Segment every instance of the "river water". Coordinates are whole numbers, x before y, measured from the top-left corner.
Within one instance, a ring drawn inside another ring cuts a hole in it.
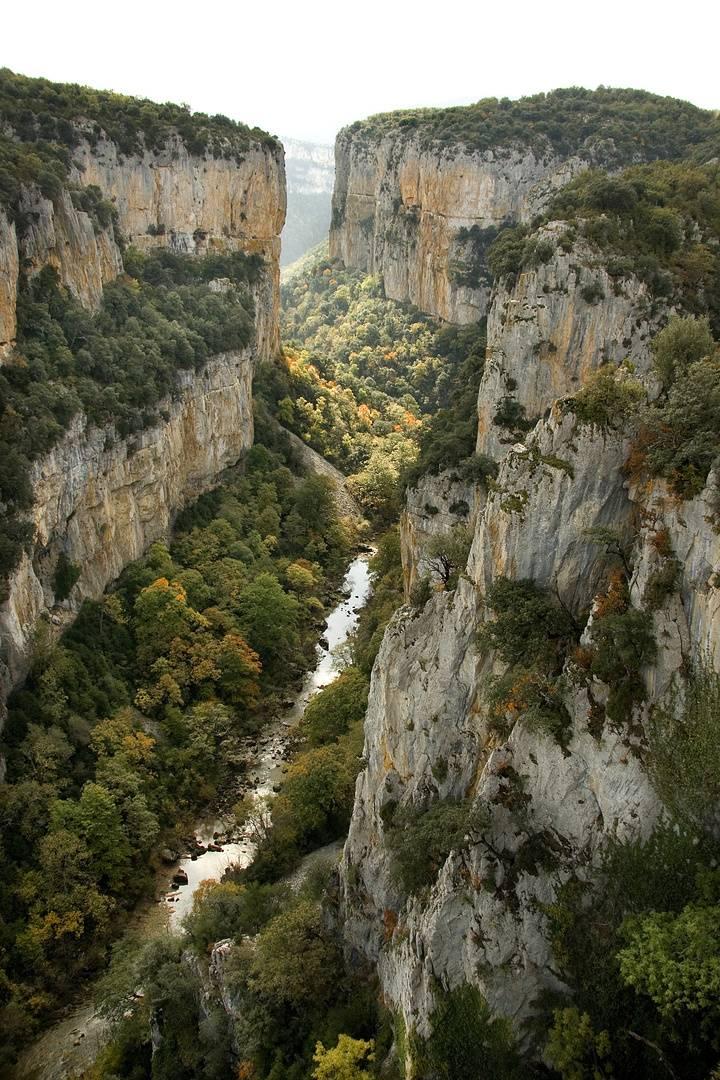
[[[317,646],[317,663],[313,670],[308,672],[289,706],[258,735],[248,747],[246,793],[257,803],[272,795],[282,776],[294,731],[312,697],[336,678],[340,669],[335,653],[356,629],[359,612],[368,599],[370,588],[368,554],[358,555],[350,564],[343,582],[343,598],[329,614],[322,632],[323,644]],[[92,1063],[107,1039],[107,1025],[95,1012],[91,991],[86,1000],[73,1007],[67,1016],[47,1030],[21,1057],[14,1071],[15,1080],[66,1080],[77,1075]],[[180,931],[182,920],[191,908],[195,891],[202,881],[220,879],[230,865],[247,866],[253,858],[253,845],[247,833],[240,829],[230,842],[221,844],[222,851],[209,851],[194,858],[183,858],[167,875],[168,879],[181,868],[187,876],[188,884],[165,890],[159,903],[141,906],[131,922],[131,934],[149,938],[159,933]],[[232,831],[232,822],[212,816],[199,819],[194,834],[203,846]]]

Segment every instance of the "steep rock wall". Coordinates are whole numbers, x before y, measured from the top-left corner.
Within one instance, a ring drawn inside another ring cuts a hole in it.
[[[487,616],[482,600],[488,583],[499,575],[532,579],[560,596],[575,613],[588,605],[609,568],[608,556],[582,534],[587,528],[609,525],[630,530],[640,508],[630,498],[619,471],[627,449],[620,438],[579,430],[572,418],[553,414],[532,436],[544,456],[563,457],[573,472],[539,464],[518,448],[505,456],[497,483],[478,519],[466,575],[453,592],[435,594],[420,612],[402,608],[388,629],[373,672],[366,724],[365,767],[358,780],[353,816],[341,871],[342,919],[350,952],[377,964],[386,1001],[403,1015],[406,1025],[426,1036],[438,988],[450,989],[466,981],[478,986],[493,1010],[512,1019],[520,1033],[541,990],[560,988],[541,905],[552,902],[557,885],[572,871],[591,875],[600,850],[610,837],[625,839],[648,834],[662,809],[640,760],[637,735],[605,726],[601,732],[591,728],[592,705],[604,702],[608,689],[598,681],[572,683],[563,698],[573,724],[567,748],[518,719],[504,740],[487,723],[489,678],[505,669],[495,652],[477,645],[477,628]],[[429,894],[408,900],[397,885],[385,836],[397,807],[426,806],[439,798],[469,798],[468,843],[449,856]],[[695,570],[685,567],[679,591],[654,614],[659,657],[644,674],[649,704],[663,698],[689,658],[704,644],[693,635]],[[653,555],[650,529],[638,533],[631,595],[640,604]],[[483,812],[483,825],[473,826],[473,812]]]
[[[532,152],[506,151],[467,152],[461,148],[424,148],[418,136],[399,139],[390,135],[377,140],[345,128],[336,140],[336,173],[329,253],[351,267],[382,275],[388,298],[411,302],[425,312],[455,323],[474,323],[486,313],[490,291],[487,279],[471,287],[454,281],[453,264],[467,255],[457,236],[461,229],[496,227],[512,221],[528,221],[545,206],[552,193],[586,165],[580,158],[536,157]]]
[[[479,391],[477,451],[498,459],[515,440],[493,421],[502,399],[508,397],[522,407],[528,421],[538,420],[555,399],[573,396],[585,382],[589,374],[606,362],[618,363],[629,357],[637,373],[648,378],[651,370],[649,341],[660,325],[658,313],[654,316],[646,286],[635,278],[611,279],[597,253],[582,243],[575,243],[569,252],[558,245],[565,226],[553,222],[541,231],[541,238],[553,246],[554,252],[548,262],[534,269],[523,271],[512,286],[497,285],[488,315],[486,363]],[[595,293],[593,300],[585,299],[583,292],[593,286]]]
[[[183,505],[210,488],[220,472],[235,462],[252,443],[252,378],[254,358],[251,349],[217,356],[197,375],[184,373],[178,399],[163,404],[169,419],[129,440],[118,439],[113,430],[90,427],[78,416],[62,441],[33,467],[35,541],[32,557],[26,556],[10,579],[8,600],[0,609],[0,632],[6,676],[11,684],[24,673],[37,623],[44,617],[57,633],[71,621],[85,597],[97,597],[129,562],[140,557],[152,541],[167,538],[174,515]],[[51,581],[60,551],[82,571],[68,599],[56,604]]]
[[[168,421],[125,441],[112,430],[91,428],[80,415],[58,445],[33,466],[35,540],[31,551],[11,577],[8,598],[0,607],[0,712],[8,689],[25,673],[38,620],[45,617],[56,632],[70,621],[84,598],[99,596],[129,561],[138,558],[152,541],[166,536],[177,509],[210,487],[222,469],[235,462],[252,441],[252,375],[256,362],[269,358],[279,346],[279,237],[285,215],[285,180],[281,147],[255,143],[240,161],[191,156],[179,140],[171,141],[163,152],[122,159],[113,143],[100,140],[93,150],[85,143],[78,150],[71,182],[97,185],[117,209],[119,233],[142,249],[164,244],[180,252],[201,254],[209,249],[245,251],[263,256],[263,266],[254,288],[255,342],[248,350],[214,357],[201,372],[179,374],[177,395],[164,404]],[[32,275],[48,265],[56,269],[61,281],[87,308],[98,307],[104,285],[123,271],[122,254],[112,227],[100,228],[87,213],[76,209],[68,190],[52,201],[28,187],[22,200],[23,227],[18,229],[0,214],[0,360],[13,362],[18,276],[21,267]],[[81,575],[68,600],[56,605],[51,581],[60,552],[81,569]]]
[[[350,955],[377,966],[386,1002],[423,1037],[439,993],[468,981],[479,988],[495,1012],[510,1017],[520,1038],[530,1040],[526,1025],[541,991],[562,989],[542,908],[571,873],[592,878],[607,840],[647,836],[663,810],[645,767],[647,711],[679,689],[690,661],[706,655],[720,668],[720,533],[717,527],[717,478],[711,473],[703,493],[681,503],[661,480],[630,482],[623,471],[630,445],[620,431],[583,425],[561,400],[572,396],[601,362],[629,358],[652,393],[649,341],[659,324],[642,285],[633,280],[611,282],[589,250],[562,251],[558,246],[547,264],[521,274],[513,288],[497,288],[488,319],[488,360],[480,390],[478,450],[498,461],[498,476],[468,501],[473,539],[467,566],[455,591],[434,593],[422,609],[402,608],[388,628],[373,671],[365,728],[364,769],[358,778],[353,815],[340,873],[340,915]],[[531,579],[562,603],[584,627],[580,644],[590,643],[594,601],[618,560],[588,531],[611,528],[628,554],[631,605],[646,609],[648,587],[670,550],[679,561],[679,579],[650,611],[658,655],[641,672],[647,699],[630,724],[618,726],[602,720],[611,688],[567,663],[561,694],[571,725],[565,747],[517,713],[504,734],[491,720],[492,679],[507,670],[500,657],[478,638],[478,630],[491,615],[483,600],[497,578]],[[468,800],[467,836],[461,847],[451,853],[428,892],[408,899],[397,882],[387,836],[398,809],[428,806],[445,798]],[[406,588],[422,573],[427,543],[457,523],[449,508],[453,473],[423,479],[409,495],[400,526]],[[505,433],[492,422],[500,399],[510,394],[536,422],[523,438]],[[589,304],[580,291],[589,282],[600,283],[604,296]]]
[[[282,149],[254,143],[239,160],[191,155],[180,139],[171,139],[164,149],[128,157],[121,155],[114,143],[101,139],[92,147],[84,141],[75,149],[70,182],[80,186],[96,185],[117,210],[119,231],[125,241],[145,251],[160,245],[182,253],[201,254],[209,250],[240,250],[261,255],[265,262],[264,289],[258,305],[257,344],[259,356],[269,357],[279,346],[279,271],[280,237],[285,215],[286,195]],[[48,264],[56,269],[62,283],[86,306],[93,309],[99,305],[103,286],[122,272],[122,256],[112,227],[100,228],[86,212],[76,209],[67,190],[53,201],[43,197],[36,187],[25,188],[20,208],[24,224],[18,231],[0,211],[0,362],[7,357],[15,337],[18,274],[20,267],[32,276]]]
[[[17,280],[19,269],[18,247],[14,223],[9,222],[4,213],[0,210],[0,365],[10,353],[16,334],[16,306]]]

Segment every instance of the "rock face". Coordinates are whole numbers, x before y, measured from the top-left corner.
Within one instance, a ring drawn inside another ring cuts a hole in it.
[[[172,138],[163,150],[123,157],[114,143],[101,139],[92,147],[84,141],[74,151],[70,182],[79,186],[96,185],[117,210],[119,231],[125,241],[144,250],[163,245],[179,252],[202,254],[209,250],[241,250],[262,255],[266,265],[267,287],[259,310],[258,343],[266,356],[279,345],[279,269],[280,233],[284,222],[286,199],[282,149],[271,144],[253,144],[240,160],[191,155],[181,140]],[[31,276],[48,264],[56,269],[63,284],[87,307],[97,308],[104,284],[122,272],[122,257],[111,226],[100,228],[87,213],[76,209],[67,190],[53,202],[43,197],[35,187],[28,187],[23,194],[21,210],[28,225],[19,233],[0,211],[0,361],[14,339],[18,268],[22,266]]]
[[[10,352],[16,333],[16,302],[17,280],[19,268],[18,248],[14,224],[10,223],[4,213],[0,210],[0,365]]]
[[[551,194],[587,165],[579,158],[563,159],[552,155],[539,159],[530,151],[499,151],[469,152],[459,148],[423,148],[419,136],[370,138],[364,132],[340,131],[336,143],[336,171],[329,253],[350,267],[382,275],[387,297],[412,303],[425,312],[455,323],[474,323],[486,313],[490,289],[486,279],[466,286],[458,278],[457,269],[469,256],[460,234],[461,229],[498,227],[508,222],[528,221],[545,206]]]
[[[435,476],[428,475],[421,478],[416,487],[408,490],[400,519],[400,530],[405,598],[408,602],[413,590],[423,576],[431,576],[424,555],[431,537],[446,535],[451,529],[472,524],[484,500],[484,491],[464,480],[453,469]]]
[[[92,152],[86,143],[77,150],[74,182],[97,185],[118,210],[118,227],[124,238],[142,249],[164,244],[180,252],[203,253],[209,249],[240,250],[261,255],[265,263],[253,291],[256,339],[246,351],[215,356],[201,372],[179,374],[177,395],[163,405],[164,423],[124,441],[111,429],[97,430],[79,416],[57,446],[33,465],[35,539],[33,549],[10,578],[8,600],[0,608],[0,700],[26,669],[37,621],[44,616],[57,631],[69,622],[85,597],[98,597],[129,561],[138,558],[152,541],[166,537],[177,509],[212,486],[221,470],[234,463],[252,442],[252,379],[255,362],[269,358],[279,345],[279,237],[285,214],[285,184],[281,149],[274,144],[254,144],[240,161],[191,156],[179,140],[170,143],[164,152],[122,159],[113,143],[101,140]],[[55,267],[63,284],[88,308],[98,307],[104,285],[123,271],[122,255],[112,227],[100,228],[85,212],[76,210],[67,190],[53,202],[28,188],[21,208],[29,224],[21,233],[0,214],[0,359],[12,357],[18,267],[33,275],[47,265]],[[58,605],[53,594],[54,569],[61,553],[82,572],[68,600]]]
[[[251,350],[216,356],[199,375],[184,374],[181,393],[176,401],[164,403],[168,420],[128,441],[116,438],[113,430],[87,427],[80,416],[56,447],[36,463],[33,470],[35,543],[32,558],[26,556],[10,579],[8,600],[0,609],[3,656],[12,683],[23,674],[37,622],[44,614],[58,630],[67,625],[85,598],[98,596],[129,562],[140,557],[152,541],[167,538],[176,510],[211,487],[221,470],[234,463],[253,442],[252,381],[254,358]],[[82,572],[67,601],[56,604],[51,582],[60,552]]]
[[[478,399],[478,451],[495,458],[515,440],[493,422],[502,399],[510,399],[522,408],[528,422],[537,420],[554,400],[575,395],[590,373],[606,362],[618,363],[630,357],[637,372],[647,377],[650,370],[649,340],[659,327],[659,315],[652,315],[646,286],[633,278],[612,280],[591,249],[579,242],[566,252],[559,244],[565,226],[554,222],[540,230],[540,237],[555,250],[548,262],[533,270],[522,272],[513,286],[497,285],[488,314],[486,362]]]
[[[604,360],[629,358],[651,390],[648,338],[655,329],[642,285],[628,279],[617,292],[587,251],[555,252],[546,265],[521,275],[513,288],[497,288],[488,317],[488,361],[479,396],[479,450],[498,461],[498,473],[487,489],[463,494],[473,538],[466,570],[454,591],[436,592],[422,608],[402,607],[388,628],[373,671],[365,730],[365,767],[358,778],[353,815],[340,873],[340,914],[349,954],[377,966],[385,1001],[423,1037],[439,993],[469,981],[478,987],[494,1012],[510,1017],[521,1039],[530,1039],[524,1026],[541,991],[562,989],[542,907],[553,900],[558,884],[572,873],[592,878],[607,840],[647,836],[663,809],[643,763],[643,723],[652,704],[669,701],[691,659],[708,654],[720,668],[720,602],[716,586],[720,547],[712,498],[716,480],[711,473],[705,491],[691,502],[678,503],[662,481],[628,482],[623,469],[630,447],[620,432],[580,425],[570,404],[563,404]],[[497,578],[532,579],[584,625],[580,645],[589,643],[595,601],[617,560],[587,531],[611,527],[629,554],[631,605],[651,611],[658,656],[641,671],[647,700],[625,727],[603,721],[610,687],[567,662],[560,691],[570,724],[565,745],[535,727],[519,706],[500,730],[492,715],[492,681],[508,667],[477,632],[491,616],[483,600]],[[429,890],[409,898],[398,884],[388,839],[395,814],[406,808],[424,809],[443,799],[468,800],[467,838],[451,852]],[[406,587],[410,589],[421,571],[427,542],[457,524],[458,484],[451,474],[425,478],[409,495],[401,526]],[[493,420],[500,398],[511,394],[536,421],[522,439],[506,437]],[[659,535],[681,563],[678,581],[651,609],[646,601],[648,586],[664,558]],[[601,284],[604,296],[589,304],[580,291],[591,280]]]

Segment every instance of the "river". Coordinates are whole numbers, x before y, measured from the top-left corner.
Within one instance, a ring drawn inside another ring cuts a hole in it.
[[[355,557],[348,567],[342,586],[343,598],[330,613],[322,631],[322,644],[317,645],[317,664],[305,677],[291,704],[257,736],[249,747],[246,786],[246,793],[257,802],[271,796],[280,781],[288,757],[293,734],[311,698],[336,678],[339,672],[335,653],[356,629],[359,611],[367,601],[370,590],[370,576],[367,553]],[[179,932],[183,918],[191,909],[195,891],[202,881],[219,880],[230,865],[248,866],[253,856],[253,843],[241,829],[231,842],[220,844],[222,851],[209,850],[195,858],[187,857],[171,868],[161,883],[162,893],[159,902],[140,906],[131,922],[130,933],[149,938],[163,932]],[[96,1014],[90,989],[87,998],[70,1009],[67,1016],[48,1029],[21,1057],[12,1074],[17,1080],[67,1080],[88,1068],[106,1041],[108,1029],[104,1020]],[[203,846],[232,831],[232,822],[206,815],[197,821],[194,834]],[[187,884],[167,889],[170,878],[181,869],[187,875]]]

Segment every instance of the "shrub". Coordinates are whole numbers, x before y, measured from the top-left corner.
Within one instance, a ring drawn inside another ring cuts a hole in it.
[[[497,426],[513,432],[523,433],[531,429],[535,422],[527,418],[525,406],[510,396],[504,396],[499,402],[492,422]]]
[[[498,465],[495,460],[482,453],[475,453],[459,463],[458,470],[462,478],[470,482],[484,484],[489,479],[496,477],[498,472]]]
[[[438,802],[428,809],[406,808],[393,814],[391,827],[386,831],[386,840],[392,856],[392,874],[407,894],[415,894],[423,888],[432,884],[451,850],[462,843],[468,823],[468,809],[465,805],[454,802]]]
[[[496,580],[487,592],[486,604],[496,617],[481,626],[478,635],[480,644],[497,650],[501,658],[508,664],[527,667],[537,665],[550,671],[560,669],[565,653],[578,634],[572,619],[565,609],[555,602],[531,580],[523,579],[516,581],[503,577]]]
[[[630,376],[624,368],[617,368],[610,364],[605,364],[589,376],[584,386],[575,396],[565,402],[565,408],[574,413],[579,423],[604,428],[621,426],[628,418],[638,414],[638,406],[645,397],[643,385]]]
[[[720,907],[690,905],[677,915],[667,912],[655,912],[629,919],[623,928],[623,935],[627,943],[618,956],[622,978],[626,984],[649,997],[663,1016],[671,1019],[684,1012],[704,1015],[716,1022],[720,1009]]]
[[[655,475],[666,477],[679,496],[690,498],[698,494],[704,486],[709,472],[718,455],[720,440],[720,354],[716,351],[712,356],[692,362],[685,373],[676,372],[666,400],[643,411],[642,458],[646,467]]]
[[[433,594],[434,590],[429,576],[425,575],[417,580],[410,593],[409,599],[411,606],[419,610],[423,609]]]
[[[681,567],[679,562],[674,556],[663,560],[662,564],[651,572],[648,578],[643,597],[643,603],[648,610],[653,611],[659,609],[670,595],[676,590]]]
[[[334,742],[354,725],[364,718],[367,702],[369,685],[366,676],[356,668],[352,667],[343,671],[333,683],[326,687],[310,701],[303,716],[302,729],[310,745],[315,747]]]
[[[587,1075],[598,1079],[609,1073],[605,1069],[611,1046],[610,1037],[607,1031],[596,1032],[593,1028],[591,1018],[587,1012],[581,1014],[575,1006],[553,1010],[553,1022],[545,1048],[545,1053],[549,1062],[559,1073],[563,1080],[580,1080]]]
[[[645,686],[640,674],[642,667],[650,663],[655,656],[657,648],[652,629],[652,619],[647,612],[632,609],[622,612],[611,612],[593,622],[592,637],[594,647],[591,670],[594,675],[611,687],[606,709],[609,719],[618,724],[629,721],[634,708],[645,699]]]
[[[603,289],[598,281],[594,281],[583,286],[580,291],[582,297],[585,302],[589,304],[594,304],[598,301],[604,298],[605,294]]]
[[[663,386],[667,389],[672,386],[678,376],[685,375],[692,364],[713,354],[715,350],[715,344],[707,318],[700,319],[692,317],[672,317],[662,331],[656,335],[652,342],[655,367]]]
[[[297,904],[271,920],[257,938],[250,969],[248,983],[252,990],[275,1007],[287,1007],[307,1011],[327,1005],[332,1001],[342,977],[342,959],[337,944],[326,929],[320,906],[302,899]]]
[[[527,1074],[513,1038],[511,1026],[507,1018],[493,1018],[487,1003],[478,989],[465,983],[452,991],[442,995],[430,1017],[431,1034],[423,1044],[416,1036],[412,1039],[414,1064],[422,1076],[429,1076],[443,1080],[476,1080],[481,1076],[491,1077],[495,1080],[517,1080]]]
[[[717,736],[718,718],[720,714],[720,677],[706,661],[699,663],[688,679],[684,691],[684,699],[672,701],[667,707],[653,709],[648,726],[650,749],[649,763],[651,775],[664,801],[678,819],[694,826],[715,826],[720,804],[720,742]]]
[[[69,594],[81,575],[81,568],[68,560],[65,554],[61,552],[58,559],[53,580],[53,589],[56,601],[61,602],[68,598]]]

